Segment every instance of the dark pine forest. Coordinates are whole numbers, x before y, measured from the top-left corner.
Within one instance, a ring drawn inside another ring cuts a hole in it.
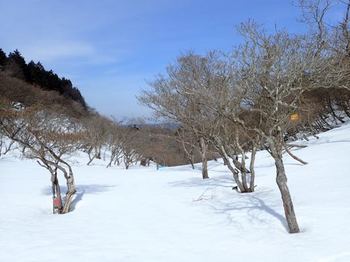
[[[46,70],[43,65],[39,62],[30,61],[29,63],[26,63],[25,59],[19,51],[15,50],[7,55],[1,48],[0,51],[0,72],[2,77],[7,77],[16,78],[45,91],[55,91],[66,98],[74,101],[81,105],[84,110],[87,110],[87,105],[85,101],[78,88],[74,87],[71,80],[67,79],[63,77],[59,77],[56,73],[51,70]],[[23,103],[26,101],[22,101]]]

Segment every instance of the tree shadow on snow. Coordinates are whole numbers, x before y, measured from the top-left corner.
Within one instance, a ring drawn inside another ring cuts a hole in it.
[[[169,182],[169,186],[180,187],[229,187],[231,188],[236,185],[234,181],[233,182],[233,178],[228,175],[221,175],[223,176],[218,176],[208,179],[203,180],[203,178],[199,177],[192,177],[188,179],[171,182]]]
[[[77,185],[76,187],[77,193],[76,191],[74,199],[71,205],[71,211],[75,210],[77,204],[82,200],[84,195],[87,194],[97,194],[109,191],[112,188],[116,186],[112,185],[107,185],[92,184],[88,185]],[[50,195],[52,194],[51,187],[47,187],[42,190],[43,195]],[[62,197],[64,197],[67,190],[67,186],[60,186],[62,195]]]
[[[271,223],[269,216],[279,221],[284,228],[288,230],[287,224],[283,215],[276,211],[280,209],[281,203],[274,196],[271,190],[264,188],[259,188],[256,192],[243,194],[235,192],[232,188],[235,184],[232,177],[226,175],[222,176],[219,176],[204,180],[200,177],[177,181],[169,183],[170,186],[179,187],[188,187],[205,188],[205,190],[201,196],[202,199],[197,199],[195,200],[209,206],[217,213],[223,214],[227,216],[230,222],[237,224],[239,224],[240,221],[239,216],[243,219],[248,218],[253,223],[262,223],[268,225],[272,224]],[[269,199],[270,205],[264,202]],[[221,188],[223,189],[217,192],[217,188]],[[211,196],[206,196],[208,194]]]
[[[272,207],[266,204],[260,195],[267,197],[268,192],[255,192],[251,193],[242,195],[236,195],[236,197],[230,201],[229,199],[214,199],[209,205],[215,212],[227,215],[230,221],[237,224],[237,216],[244,215],[242,216],[248,215],[248,219],[252,222],[256,223],[256,222],[268,225],[272,222],[263,214],[267,214],[272,217],[278,220],[284,228],[288,231],[288,227],[286,222],[285,217],[278,212]]]

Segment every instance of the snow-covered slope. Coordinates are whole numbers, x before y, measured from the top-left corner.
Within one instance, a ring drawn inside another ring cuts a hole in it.
[[[200,164],[194,172],[189,166],[159,169],[134,167],[129,170],[114,168],[106,169],[103,162],[88,167],[81,158],[74,166],[78,192],[74,211],[66,215],[52,215],[48,172],[30,160],[22,160],[13,156],[6,156],[0,159],[0,261],[126,261],[192,261],[285,261],[350,261],[350,176],[349,172],[350,152],[350,124],[341,127],[320,135],[320,139],[311,138],[307,148],[295,150],[295,154],[310,163],[305,167],[286,156],[285,160],[290,188],[302,234],[287,234],[280,197],[275,181],[274,161],[264,152],[259,152],[257,158],[257,192],[250,194],[239,194],[232,189],[233,182],[228,170],[219,162],[211,162],[209,170],[211,179],[204,181],[200,178]]]

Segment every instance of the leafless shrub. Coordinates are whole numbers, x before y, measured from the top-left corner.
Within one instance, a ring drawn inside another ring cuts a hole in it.
[[[39,106],[28,107],[21,110],[13,109],[10,103],[5,102],[0,109],[0,129],[3,134],[17,143],[23,150],[25,157],[36,159],[39,165],[47,169],[50,173],[51,177],[53,200],[53,212],[63,214],[69,212],[74,195],[76,191],[73,172],[71,166],[65,159],[65,157],[76,150],[79,146],[80,137],[79,128],[76,123],[76,121],[48,108],[43,108]],[[60,187],[58,181],[58,173],[62,173],[66,181],[67,187],[67,191],[64,201],[62,201]]]
[[[87,165],[90,165],[94,159],[101,159],[102,152],[102,148],[107,142],[108,136],[110,132],[110,120],[107,119],[99,115],[92,115],[94,116],[89,116],[81,120],[83,127],[84,131],[83,140],[83,149],[87,154],[89,158]]]

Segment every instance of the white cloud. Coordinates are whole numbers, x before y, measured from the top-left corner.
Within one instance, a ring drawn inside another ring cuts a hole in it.
[[[52,62],[56,60],[71,58],[81,58],[94,56],[96,52],[93,46],[83,42],[67,41],[61,41],[63,42],[56,41],[42,42],[34,43],[30,45],[26,45],[21,48],[21,50],[25,55],[25,56],[29,58],[46,62]]]

